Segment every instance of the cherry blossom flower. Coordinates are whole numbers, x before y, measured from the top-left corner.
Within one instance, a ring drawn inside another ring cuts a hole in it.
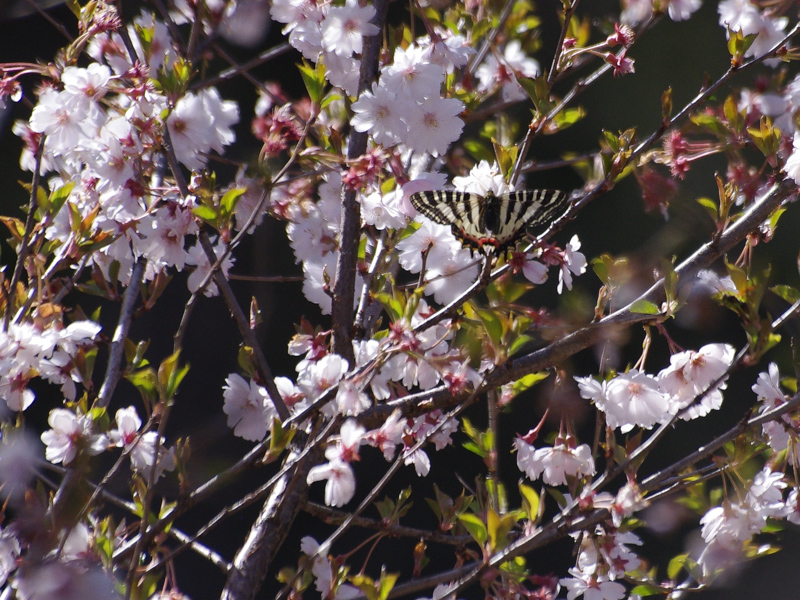
[[[521,437],[513,441],[517,452],[517,466],[529,479],[534,480],[538,479],[540,475],[545,483],[552,486],[563,485],[567,484],[567,477],[575,477],[594,474],[595,469],[589,446],[585,444],[572,448],[563,438],[559,438],[554,446],[533,450],[533,446],[525,442]]]
[[[223,388],[224,405],[223,410],[228,417],[227,422],[228,426],[234,428],[234,435],[250,441],[259,441],[263,439],[277,414],[265,388],[252,381],[248,382],[238,374],[230,374],[226,380],[226,384]]]
[[[602,526],[597,526],[592,534],[584,537],[576,563],[577,568],[582,574],[587,575],[602,573],[604,579],[616,580],[625,576],[626,572],[635,570],[641,565],[642,561],[627,545],[642,545],[642,540],[632,532],[622,532],[616,531],[606,532]],[[602,506],[596,502],[594,506]]]
[[[535,77],[541,72],[537,61],[528,57],[522,50],[521,43],[517,40],[510,40],[505,47],[501,58],[490,53],[483,64],[478,68],[476,74],[480,82],[478,89],[485,92],[491,91],[498,87],[502,88],[502,96],[504,101],[512,101],[521,100],[527,97],[523,89],[517,81],[517,75],[529,78]]]
[[[334,576],[334,570],[336,567],[332,563],[329,557],[318,553],[320,545],[316,540],[309,536],[307,536],[301,539],[301,551],[307,556],[314,556],[314,562],[312,568],[312,573],[315,579],[315,587],[317,591],[321,593],[323,598],[331,598],[334,600],[349,600],[361,595],[361,591],[356,587],[352,585],[343,583],[339,583],[339,578]],[[338,584],[335,590],[331,588]]]
[[[295,48],[302,53],[306,59],[316,62],[323,50],[323,34],[321,25],[321,21],[307,19],[299,22],[293,27],[289,34],[289,43]]]
[[[786,500],[787,520],[796,525],[800,525],[800,492],[797,487],[793,487],[788,495]]]
[[[687,20],[690,16],[700,8],[701,4],[701,0],[670,0],[668,4],[668,14],[673,21]]]
[[[453,588],[453,584],[438,584],[434,589],[431,598],[423,597],[417,598],[417,600],[457,600],[454,593],[453,595],[450,590]]]
[[[636,369],[632,369],[628,372],[617,376],[606,384],[605,400],[602,407],[597,407],[605,412],[608,426],[626,433],[636,425],[647,429],[669,417],[669,399],[661,390],[656,379]]]
[[[320,306],[322,314],[330,314],[332,306],[331,293],[335,286],[335,278],[337,258],[337,254],[331,253],[318,262],[307,261],[303,263],[303,271],[304,275],[303,290],[304,296],[310,301]],[[364,284],[360,282],[359,289]]]
[[[448,30],[441,34],[438,40],[434,43],[430,45],[430,38],[427,36],[418,40],[418,43],[424,48],[423,59],[440,66],[447,74],[454,72],[455,68],[460,68],[466,66],[471,56],[475,54],[476,50],[469,45],[467,41],[463,36],[455,34]]]
[[[405,121],[408,117],[406,110],[407,102],[398,101],[397,94],[389,90],[386,86],[373,83],[371,91],[365,90],[351,106],[354,113],[350,123],[357,132],[369,132],[376,144],[380,144],[388,147],[397,143],[406,136],[407,128]]]
[[[612,517],[614,525],[618,527],[622,524],[622,520],[626,517],[630,517],[636,512],[648,506],[649,502],[644,499],[641,491],[638,486],[630,482],[624,485],[617,493],[611,506]]]
[[[65,91],[73,95],[78,96],[82,95],[88,100],[99,100],[108,90],[108,84],[111,77],[111,71],[107,66],[97,63],[91,63],[87,68],[69,67],[64,70],[61,78]]]
[[[50,89],[42,93],[39,97],[37,105],[33,109],[30,120],[30,127],[33,132],[46,134],[48,143],[47,149],[49,155],[57,156],[71,153],[76,148],[80,147],[86,138],[93,138],[98,128],[90,119],[89,110],[90,103],[77,101],[73,95],[66,92],[60,92]]]
[[[46,446],[45,457],[49,462],[68,464],[74,460],[81,448],[92,455],[98,454],[106,449],[107,439],[103,434],[91,434],[92,422],[88,416],[78,416],[68,409],[58,408],[50,411],[48,423],[52,429],[46,431],[41,434],[41,440]]]
[[[384,456],[387,461],[393,460],[395,455],[397,446],[403,443],[403,438],[406,428],[406,422],[400,411],[395,410],[383,424],[379,429],[373,430],[367,433],[364,439],[364,443],[377,447],[383,452]]]
[[[587,263],[585,255],[577,251],[582,247],[577,235],[573,235],[564,250],[563,259],[559,276],[559,282],[557,290],[560,295],[565,285],[568,290],[572,290],[572,275],[581,275],[586,271]]]
[[[783,169],[789,177],[797,183],[800,184],[800,132],[795,132],[793,139],[793,149],[786,161]]]
[[[122,598],[115,590],[115,581],[99,567],[88,568],[80,563],[68,564],[58,561],[50,561],[33,565],[17,574],[14,583],[16,589],[17,597],[32,600],[43,598],[63,600],[118,600]]]
[[[620,18],[621,22],[627,25],[634,26],[644,21],[649,18],[653,11],[653,4],[652,0],[623,0],[623,9]]]
[[[404,453],[404,465],[413,465],[417,476],[422,477],[427,476],[430,471],[431,462],[429,456],[420,448],[412,452],[407,449]]]
[[[150,258],[154,268],[174,266],[177,270],[183,270],[189,255],[184,248],[184,236],[194,233],[197,227],[191,212],[171,204],[167,206],[163,206],[156,211],[154,218],[142,223],[141,231],[142,239],[139,249],[145,257]]]
[[[736,289],[730,276],[723,276],[721,277],[713,271],[705,269],[698,272],[697,277],[697,282],[694,287],[702,286],[708,289],[713,293],[720,292],[729,292],[736,293]]]
[[[156,455],[156,443],[159,435],[154,431],[149,431],[140,436],[139,432],[141,421],[134,406],[118,410],[115,416],[117,428],[108,432],[108,438],[111,445],[122,448],[129,452],[132,468],[137,471],[149,473],[149,469],[153,466]],[[164,447],[164,438],[162,437],[158,449],[159,463],[155,474],[158,479],[165,470],[174,470],[174,450],[167,451]]]
[[[429,152],[436,156],[445,154],[449,145],[460,137],[464,124],[458,115],[464,110],[464,105],[460,100],[439,97],[427,99],[422,104],[411,110],[407,117],[408,132],[404,141],[413,150],[419,152]]]
[[[236,139],[230,127],[238,121],[238,109],[235,103],[230,101],[222,101],[217,91],[212,88],[196,94],[190,92],[179,99],[167,120],[174,151],[179,161],[188,168],[196,170],[202,169],[205,164],[205,158],[201,155],[212,149],[222,153],[223,147]]]
[[[769,364],[768,368],[768,372],[763,372],[759,374],[757,381],[752,387],[753,392],[757,395],[759,400],[763,402],[768,409],[773,409],[785,403],[785,395],[780,388],[780,374],[777,366],[774,362]]]
[[[340,383],[336,396],[336,401],[340,414],[347,416],[354,416],[359,414],[371,406],[371,402],[368,396],[358,389],[353,381],[349,380]]]
[[[21,433],[12,437],[8,435],[0,447],[0,497],[9,499],[13,504],[25,501],[24,494],[35,475],[38,461],[41,454],[41,446],[35,439],[25,434]],[[0,566],[4,562],[0,557]]]
[[[84,523],[79,523],[69,531],[63,544],[61,557],[68,562],[76,560],[94,560],[97,558],[93,548],[94,541],[91,529]]]
[[[346,360],[340,356],[335,354],[329,354],[316,361],[309,364],[299,373],[297,383],[299,387],[311,402],[318,398],[325,390],[339,382],[348,369],[348,364]]]
[[[479,266],[468,251],[462,249],[453,255],[443,259],[436,255],[430,254],[428,261],[427,282],[425,290],[425,294],[432,294],[436,302],[444,305],[453,301],[466,291],[476,279],[479,273]]]
[[[681,418],[687,420],[703,416],[709,412],[720,408],[723,398],[720,390],[724,389],[727,370],[733,362],[735,351],[732,346],[725,344],[709,344],[696,351],[688,351],[675,354],[670,358],[671,366],[661,371],[657,376],[661,390],[670,397],[670,412],[675,415],[691,404],[690,408],[681,414]],[[694,402],[701,394],[705,394],[700,402]],[[712,390],[710,386],[717,380],[720,380]]]
[[[399,208],[403,193],[401,189],[396,189],[384,195],[379,192],[375,192],[367,195],[361,200],[362,210],[362,217],[366,224],[374,226],[377,230],[392,229],[402,229],[406,224],[406,218]]]
[[[381,31],[378,27],[370,22],[375,15],[375,8],[370,5],[361,7],[356,0],[347,0],[345,6],[335,6],[330,8],[321,25],[322,35],[322,44],[325,50],[344,56],[349,56],[355,53],[361,53],[363,37],[376,35]]]
[[[444,80],[444,74],[442,68],[436,64],[432,64],[425,59],[425,51],[421,46],[411,45],[405,49],[398,46],[395,50],[392,62],[382,69],[380,81],[382,87],[390,93],[401,104],[405,101],[420,102],[430,98],[439,97],[441,85]]]
[[[322,4],[314,0],[272,0],[270,7],[270,14],[275,21],[287,24],[282,33],[287,33],[303,21],[309,20],[318,22],[321,21],[324,15],[322,11]]]
[[[621,600],[625,595],[625,587],[618,582],[605,580],[603,577],[589,573],[584,573],[575,568],[571,568],[568,572],[574,577],[560,579],[560,583],[567,588],[567,600],[573,600],[581,595],[587,600]]]
[[[497,163],[481,160],[477,165],[473,166],[469,173],[465,176],[457,176],[453,178],[453,185],[457,190],[470,192],[485,196],[491,193],[496,196],[499,196],[514,190],[506,181]]]
[[[422,268],[422,252],[427,252],[427,264],[436,264],[449,259],[461,250],[461,245],[452,234],[451,229],[443,225],[436,224],[429,220],[423,219],[420,228],[410,236],[398,242],[397,247],[399,254],[398,258],[402,267],[412,273],[418,273]]]
[[[522,262],[522,271],[525,278],[535,285],[540,285],[546,282],[548,275],[548,268],[540,262],[533,259],[528,258],[523,255]]]
[[[348,463],[338,459],[334,459],[329,462],[313,467],[309,472],[307,478],[308,485],[317,481],[326,481],[324,500],[326,505],[336,507],[343,506],[349,502],[354,495],[356,484],[354,472]]]
[[[348,56],[344,56],[331,52],[324,52],[322,60],[326,68],[326,77],[332,85],[343,89],[347,95],[353,97],[358,94],[360,65],[360,61],[355,58]],[[404,125],[401,130],[405,130]]]
[[[617,54],[611,52],[605,53],[605,59],[607,63],[612,65],[613,69],[613,75],[616,77],[621,75],[630,74],[635,72],[634,61],[626,56],[628,49],[624,49]]]
[[[447,417],[439,408],[421,417],[416,418],[411,429],[414,435],[417,440],[427,436],[429,441],[433,443],[436,450],[439,451],[452,444],[452,434],[458,430],[458,421],[451,417]],[[440,426],[441,420],[445,420],[444,424]],[[435,432],[432,431],[438,428]]]
[[[794,510],[783,501],[782,492],[787,486],[782,473],[775,473],[766,467],[756,475],[743,503],[724,502],[721,506],[712,507],[701,519],[702,528],[701,535],[707,544],[698,560],[706,576],[712,577],[719,569],[732,566],[740,562],[744,552],[743,544],[766,527],[768,518],[785,517]]]

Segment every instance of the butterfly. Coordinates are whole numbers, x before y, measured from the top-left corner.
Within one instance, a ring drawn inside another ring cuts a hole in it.
[[[563,213],[570,197],[563,191],[539,189],[518,191],[496,196],[490,191],[485,197],[474,193],[454,191],[426,191],[414,193],[410,198],[412,205],[422,214],[435,223],[450,226],[455,237],[472,252],[494,253],[500,255],[525,234],[526,228],[548,225]]]

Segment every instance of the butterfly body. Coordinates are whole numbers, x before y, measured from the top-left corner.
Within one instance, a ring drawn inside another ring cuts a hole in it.
[[[490,192],[485,196],[467,192],[449,191],[427,191],[413,194],[410,199],[415,208],[430,220],[443,225],[449,225],[456,238],[473,252],[501,254],[516,243],[524,234],[527,227],[547,225],[560,215],[568,202],[568,196],[563,192],[555,190],[524,190],[496,196]]]

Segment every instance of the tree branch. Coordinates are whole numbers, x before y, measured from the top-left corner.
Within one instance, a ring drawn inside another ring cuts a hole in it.
[[[352,346],[357,257],[361,227],[360,204],[357,200],[357,190],[343,186],[340,232],[341,239],[335,279],[332,311],[333,329],[333,351],[348,360],[352,369],[356,365]],[[377,78],[382,39],[381,34],[364,38],[359,80],[359,94],[368,89]],[[368,133],[351,130],[347,153],[348,160],[353,160],[366,153]],[[373,4],[376,12],[372,22],[382,30],[388,8],[388,0],[375,0]]]

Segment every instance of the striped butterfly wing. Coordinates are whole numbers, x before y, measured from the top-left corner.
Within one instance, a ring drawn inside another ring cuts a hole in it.
[[[508,193],[495,199],[495,203],[498,207],[496,236],[500,239],[508,238],[515,240],[522,236],[526,228],[539,228],[548,226],[566,210],[569,197],[564,191],[539,189],[537,190],[524,190]],[[487,214],[487,229],[491,229]]]
[[[442,225],[450,225],[454,235],[471,250],[486,253],[500,253],[515,243],[524,233],[527,226],[535,227],[550,223],[566,206],[568,197],[564,192],[553,190],[523,190],[498,196],[490,194],[485,197],[471,193],[451,191],[431,191],[415,193],[409,198],[417,210],[431,220]]]
[[[442,225],[450,226],[455,237],[465,245],[478,250],[482,247],[481,241],[485,236],[484,232],[485,228],[484,223],[485,198],[477,194],[455,191],[443,190],[417,192],[410,197],[411,204],[422,214],[432,221]]]

